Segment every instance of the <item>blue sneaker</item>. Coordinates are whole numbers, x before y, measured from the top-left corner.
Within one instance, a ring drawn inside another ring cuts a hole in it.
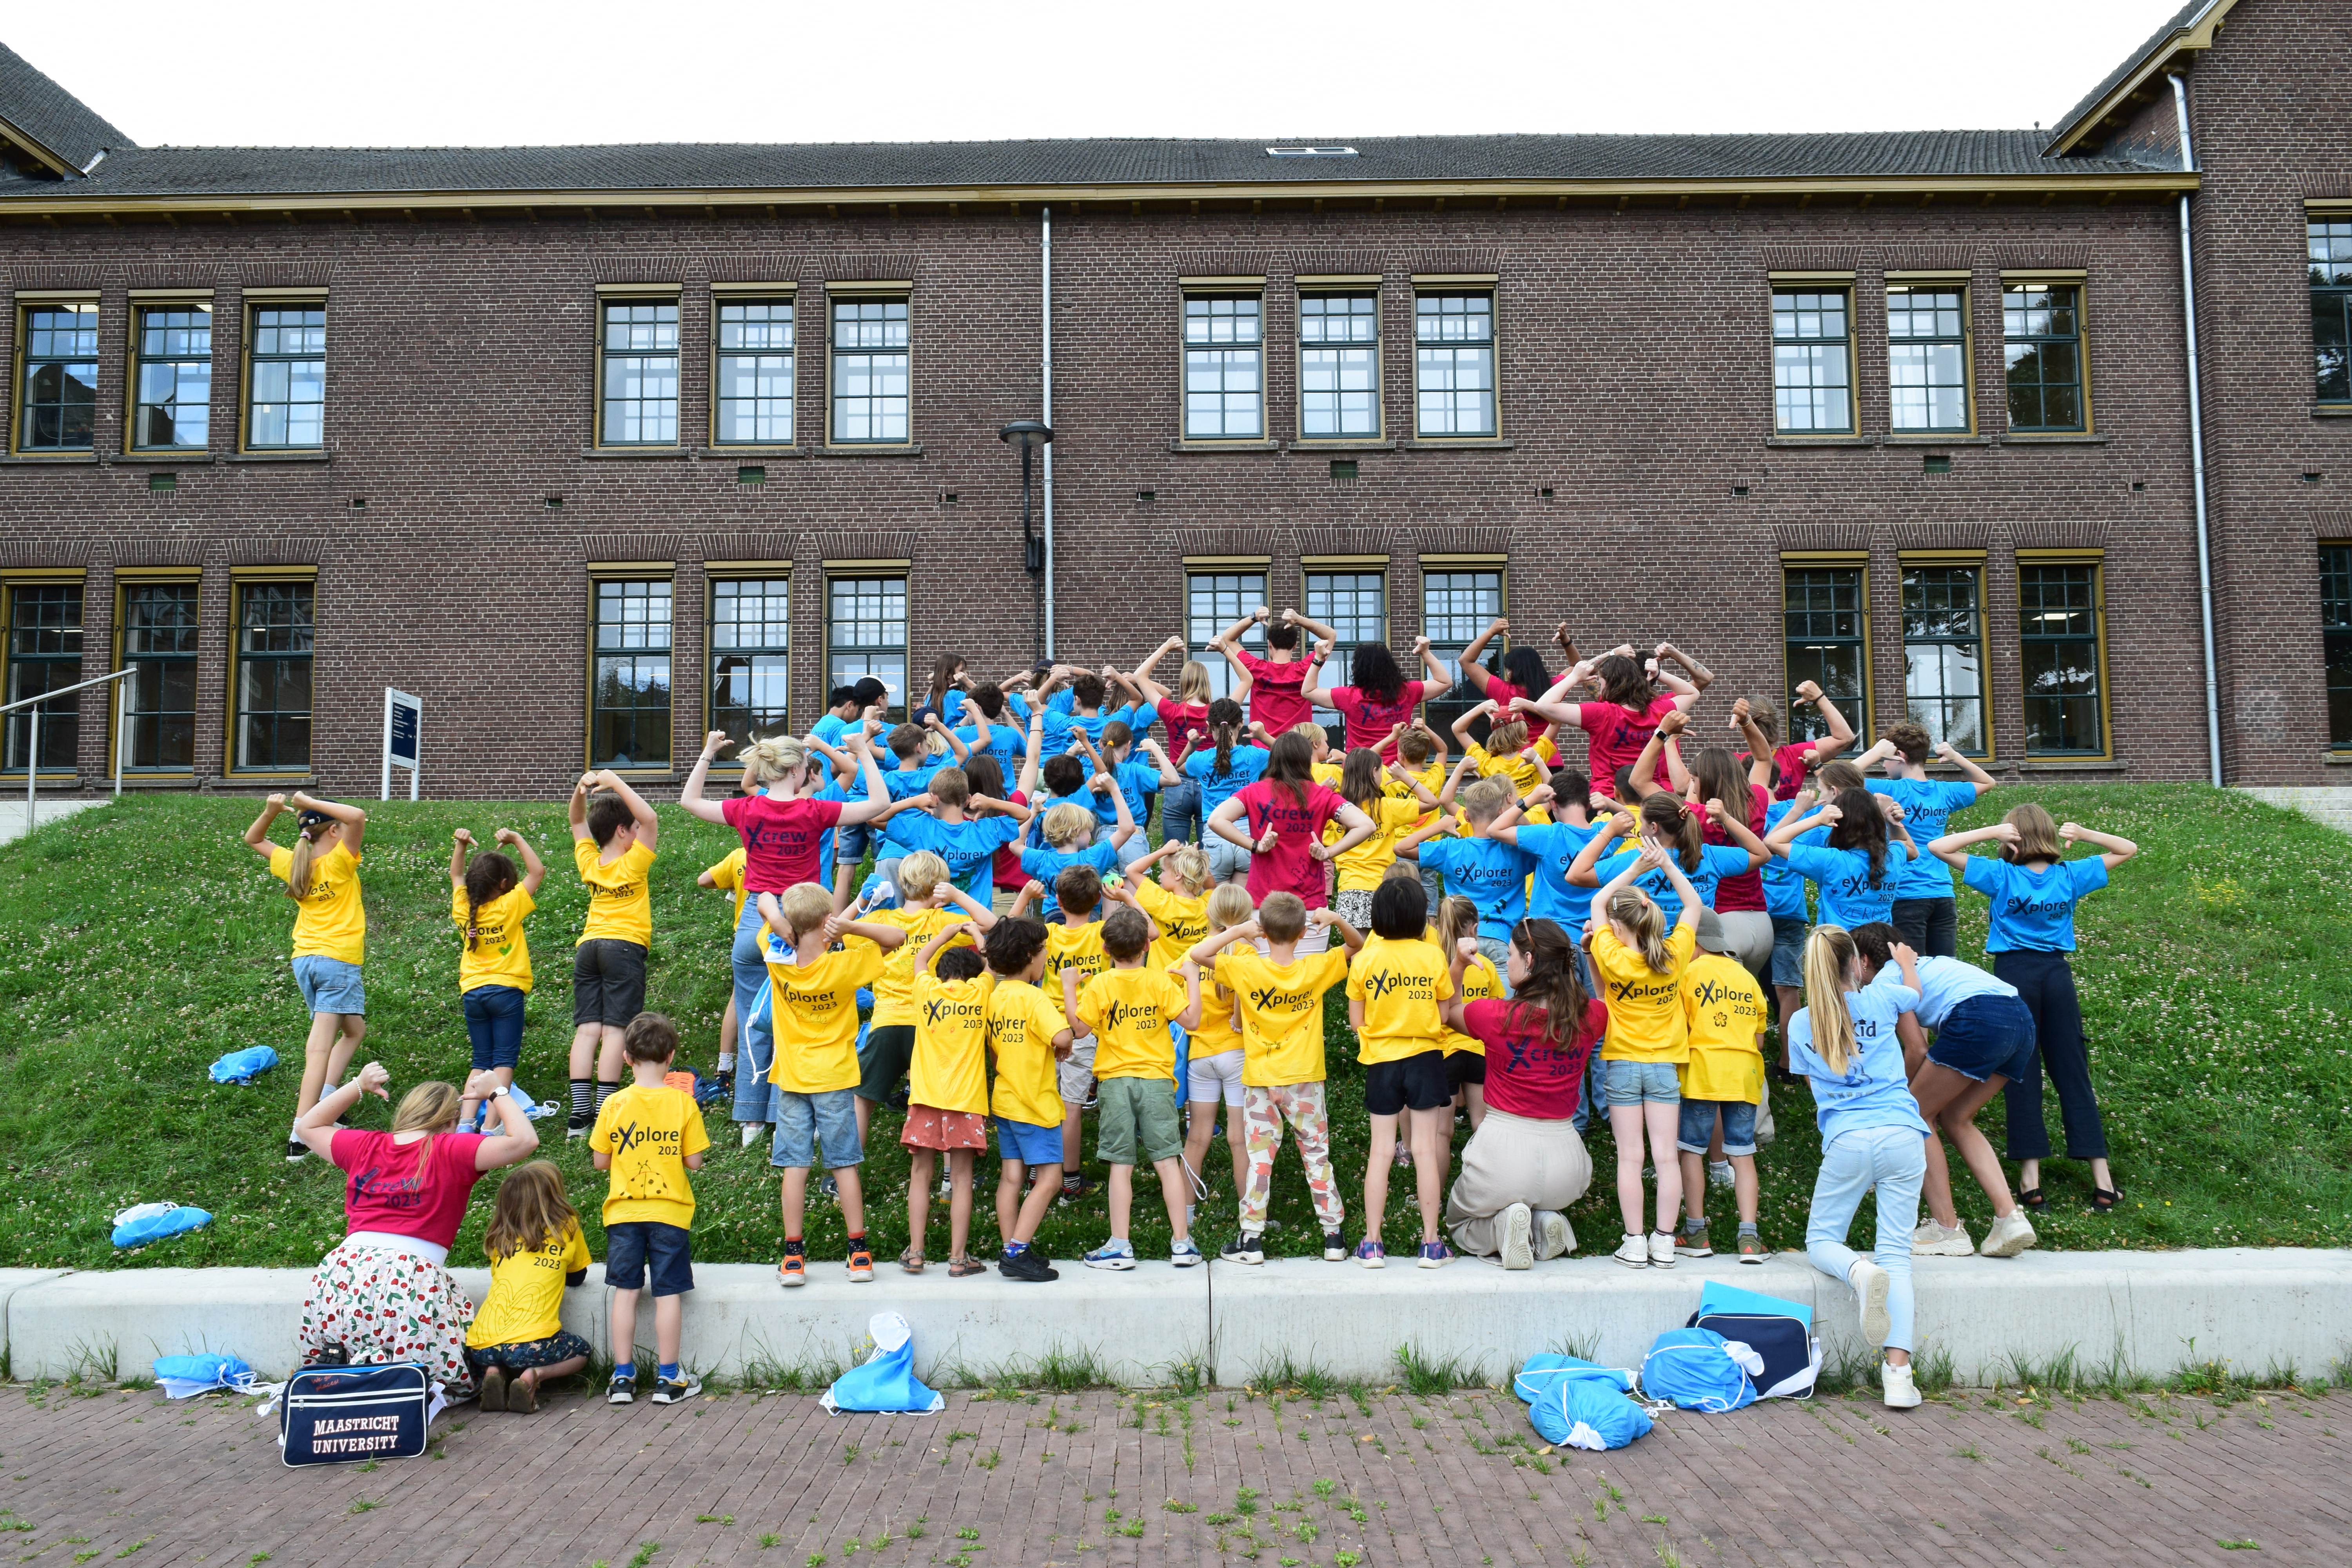
[[[1355,1260],[1365,1268],[1385,1268],[1385,1255],[1383,1246],[1374,1238],[1367,1237],[1360,1241],[1354,1252]]]
[[[1454,1255],[1444,1241],[1431,1241],[1423,1243],[1419,1249],[1417,1267],[1425,1269],[1433,1269],[1444,1267],[1453,1260]]]
[[[633,1374],[625,1374],[615,1372],[609,1381],[607,1394],[608,1405],[626,1405],[634,1402],[635,1390],[635,1381]]]
[[[1103,1247],[1084,1255],[1083,1261],[1088,1268],[1116,1270],[1130,1270],[1136,1267],[1136,1258],[1130,1241],[1115,1237],[1107,1241]]]
[[[1171,1261],[1173,1266],[1180,1268],[1192,1268],[1203,1262],[1203,1255],[1189,1238],[1175,1240],[1171,1246]]]

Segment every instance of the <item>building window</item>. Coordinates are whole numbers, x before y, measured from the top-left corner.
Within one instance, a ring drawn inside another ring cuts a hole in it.
[[[900,577],[835,577],[828,581],[827,647],[828,688],[850,685],[871,676],[886,688],[887,713],[903,717],[906,710],[908,626],[906,578]]]
[[[99,305],[90,302],[50,304],[26,308],[22,314],[24,351],[21,417],[18,426],[18,450],[32,452],[93,450],[97,397]]]
[[[201,449],[207,446],[212,357],[212,312],[209,304],[183,302],[139,308],[133,426],[131,446],[137,450]]]
[[[1501,567],[1423,570],[1423,634],[1431,638],[1432,651],[1443,661],[1457,661],[1462,649],[1504,612],[1504,574]],[[1458,716],[1482,700],[1475,687],[1459,678],[1443,700],[1425,708],[1425,722],[1443,737]]]
[[[1415,300],[1416,379],[1416,432],[1423,438],[1491,437],[1498,434],[1493,299],[1491,294],[1420,294]]]
[[[1337,634],[1335,650],[1318,680],[1325,688],[1350,684],[1354,647],[1364,642],[1387,642],[1385,577],[1381,572],[1308,572],[1305,574],[1304,616],[1332,627]]]
[[[1792,742],[1814,739],[1828,731],[1817,709],[1793,702],[1798,687],[1809,680],[1815,682],[1859,733],[1868,731],[1865,572],[1858,566],[1785,568],[1784,572],[1784,650],[1790,719],[1787,739]]]
[[[832,306],[834,329],[832,369],[833,440],[839,444],[908,443],[909,439],[909,303],[904,300],[835,300]]]
[[[678,442],[678,304],[673,300],[606,300],[601,306],[603,329],[600,340],[601,446],[675,445]]]
[[[790,446],[794,438],[794,303],[789,300],[727,300],[718,305],[715,442],[721,445]]]
[[[2331,748],[2352,749],[2352,544],[2336,543],[2322,546],[2320,553],[2321,607]]]
[[[592,766],[619,770],[667,768],[671,760],[673,583],[667,579],[596,581],[592,674],[590,759]]]
[[[2011,430],[2063,432],[2085,429],[2080,328],[2079,289],[2073,285],[2028,283],[2005,286],[2003,316],[2009,421]]]
[[[1207,646],[1221,632],[1267,602],[1265,575],[1263,571],[1188,571],[1185,581],[1188,658],[1199,658],[1207,671],[1212,693],[1216,697],[1232,696],[1234,680],[1230,664]],[[1241,638],[1242,647],[1263,658],[1266,648],[1264,626],[1253,623]]]
[[[2352,219],[2307,222],[2307,236],[2316,399],[2326,403],[2352,403]]]
[[[1902,584],[1907,713],[1935,742],[1948,742],[1961,752],[1981,757],[1990,748],[1984,702],[1980,569],[1973,565],[1906,566]]]
[[[788,699],[790,640],[788,578],[719,580],[711,584],[709,724],[741,743],[786,732],[789,727]]]
[[[236,771],[299,773],[310,771],[314,637],[314,584],[308,581],[259,581],[238,584],[236,616],[234,755]]]
[[[72,582],[8,584],[6,590],[5,701],[12,704],[79,683],[81,679],[83,584]],[[43,771],[74,773],[78,761],[79,693],[7,714],[4,765],[8,772],[24,773],[33,746],[33,715],[39,711],[38,768]]]
[[[1187,297],[1184,301],[1184,438],[1192,440],[1259,439],[1265,437],[1262,300],[1250,296]]]
[[[121,683],[126,749],[121,760],[125,772],[192,773],[194,764],[195,693],[199,589],[197,582],[124,582],[121,596],[122,667],[136,671]]]
[[[1963,286],[1941,285],[1929,287],[1891,287],[1888,291],[1889,374],[1892,429],[1897,433],[1966,433],[1971,426],[1968,395],[1967,293]]]
[[[323,445],[325,306],[314,303],[254,309],[248,369],[247,447],[254,448],[317,448]]]
[[[1848,292],[1842,289],[1775,289],[1772,298],[1776,430],[1785,434],[1850,434],[1854,430]]]
[[[1306,440],[1378,436],[1381,430],[1378,296],[1372,293],[1302,296],[1299,306],[1301,433]]]
[[[2025,564],[2019,569],[2021,628],[2023,659],[2025,743],[2028,755],[2103,755],[2105,751],[2102,709],[2103,655],[2100,567],[2095,563]]]

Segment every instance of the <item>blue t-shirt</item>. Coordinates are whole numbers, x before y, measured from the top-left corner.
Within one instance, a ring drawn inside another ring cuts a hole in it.
[[[1201,813],[1204,820],[1236,794],[1259,779],[1267,766],[1270,753],[1263,748],[1250,745],[1235,745],[1230,755],[1226,773],[1215,774],[1216,753],[1213,748],[1195,752],[1184,763],[1182,772],[1202,784]]]
[[[1871,860],[1867,851],[1801,843],[1793,847],[1786,860],[1792,869],[1816,885],[1821,898],[1821,921],[1850,931],[1865,922],[1890,922],[1905,850],[1898,841],[1888,845],[1881,882],[1875,888],[1870,884]]]
[[[1739,875],[1748,869],[1749,854],[1746,849],[1729,846],[1703,846],[1699,868],[1685,871],[1702,905],[1712,909],[1717,886],[1724,877]],[[1664,868],[1645,873],[1633,880],[1661,909],[1669,931],[1678,921],[1683,902]],[[1594,868],[1603,888],[1637,859],[1641,850],[1631,847],[1603,858]],[[1587,890],[1588,900],[1596,889]]]
[[[1914,1129],[1924,1138],[1929,1131],[1908,1086],[1896,1021],[1903,1013],[1916,1013],[1920,994],[1901,983],[1899,969],[1889,967],[1861,992],[1846,992],[1844,998],[1854,1026],[1856,1047],[1843,1074],[1835,1074],[1813,1049],[1810,1008],[1800,1009],[1789,1024],[1788,1036],[1792,1068],[1809,1079],[1817,1107],[1817,1125],[1824,1144],[1842,1132],[1888,1126]]]
[[[1042,754],[1049,755],[1067,749],[1074,732],[1083,731],[1090,742],[1099,748],[1104,726],[1114,721],[1126,722],[1135,729],[1134,707],[1112,707],[1108,704],[1095,714],[1081,716],[1071,710],[1049,706],[1043,729]],[[1060,702],[1066,693],[1057,693],[1055,702]]]
[[[1768,858],[1759,870],[1769,914],[1777,919],[1808,920],[1808,910],[1804,878],[1784,858],[1776,855]],[[1766,810],[1764,834],[1769,834],[1778,827],[1796,807],[1795,800],[1773,802]],[[1827,828],[1817,828],[1801,837],[1799,845],[1818,845],[1826,841]]]
[[[1922,853],[1904,866],[1896,879],[1896,898],[1903,900],[1931,900],[1955,897],[1949,868],[1924,848],[1931,840],[1946,836],[1950,815],[1975,803],[1979,795],[1975,784],[1903,778],[1866,780],[1868,792],[1894,799],[1904,808],[1904,826]]]
[[[889,799],[894,802],[924,793],[929,789],[933,775],[949,763],[950,758],[927,758],[912,768],[895,768],[884,773],[885,789]]]
[[[836,747],[841,744],[841,738],[845,731],[856,726],[858,721],[844,719],[829,711],[813,726],[812,734],[816,738]]]
[[[953,885],[980,902],[988,902],[993,892],[992,861],[997,850],[1019,838],[1023,824],[1013,816],[992,814],[953,825],[944,824],[929,813],[914,809],[898,814],[886,826],[886,840],[905,854],[927,850],[940,856],[948,866]]]
[[[1915,1010],[1921,1024],[1930,1029],[1938,1029],[1958,1004],[1979,995],[2019,996],[2019,990],[1987,971],[1955,958],[1922,955],[1915,963],[1920,984],[1918,1004]]]
[[[1990,907],[1987,952],[2018,951],[2074,952],[2076,946],[2073,910],[2081,897],[2108,885],[2109,876],[2103,856],[2055,862],[2040,872],[1990,857],[1970,857],[1962,874],[1965,884],[1987,895]]]
[[[1591,898],[1597,889],[1577,886],[1567,881],[1568,868],[1601,826],[1597,824],[1582,827],[1564,823],[1521,825],[1517,830],[1517,847],[1537,857],[1537,866],[1529,911],[1533,917],[1551,919],[1562,924],[1572,941],[1578,939],[1590,917]]]
[[[1118,763],[1109,770],[1118,788],[1125,796],[1131,821],[1140,829],[1149,821],[1150,796],[1158,793],[1162,785],[1157,763],[1130,761]],[[1098,820],[1108,826],[1117,825],[1117,808],[1108,790],[1097,794],[1089,792],[1089,802]]]
[[[1043,919],[1049,923],[1060,914],[1055,879],[1068,867],[1080,864],[1093,866],[1107,882],[1121,874],[1117,849],[1108,842],[1097,842],[1081,850],[1068,852],[1048,848],[1025,848],[1020,853],[1024,874],[1044,885]]]
[[[835,847],[836,828],[827,828],[821,837],[819,847],[819,881],[828,889],[834,888],[835,877]],[[815,793],[812,798],[845,804],[866,799],[861,769],[858,790],[854,794],[836,778]]]
[[[1481,837],[1432,838],[1418,846],[1420,863],[1424,869],[1434,868],[1443,873],[1446,893],[1468,898],[1478,910],[1480,936],[1507,941],[1514,928],[1526,917],[1528,907],[1527,879],[1538,865],[1538,856],[1523,848]]]
[[[985,749],[980,746],[978,726],[968,724],[953,729],[957,739],[978,753],[994,756],[1009,782],[1017,777],[1019,767],[1025,757],[1026,730],[1008,714],[1000,721],[990,721],[988,743]]]

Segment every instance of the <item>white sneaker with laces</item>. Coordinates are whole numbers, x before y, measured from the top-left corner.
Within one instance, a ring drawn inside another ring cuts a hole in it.
[[[1565,1215],[1555,1211],[1535,1211],[1535,1253],[1539,1261],[1570,1255],[1576,1250],[1577,1243],[1572,1227]]]
[[[1853,1267],[1848,1279],[1857,1292],[1861,1331],[1865,1342],[1874,1347],[1883,1345],[1891,1331],[1891,1321],[1887,1305],[1892,1279],[1885,1270],[1868,1259],[1859,1259]]]
[[[2035,1245],[2038,1238],[2032,1226],[2021,1209],[2013,1208],[2010,1213],[1995,1219],[1979,1249],[1982,1256],[1993,1258],[2012,1258]]]
[[[1533,1228],[1533,1214],[1529,1205],[1514,1204],[1507,1206],[1501,1216],[1502,1232],[1499,1249],[1502,1267],[1507,1270],[1525,1270],[1530,1268],[1534,1260]]]
[[[1673,1268],[1676,1260],[1675,1237],[1672,1232],[1654,1231],[1648,1237],[1646,1244],[1651,1267],[1660,1268]]]
[[[1627,1233],[1612,1258],[1625,1267],[1635,1268],[1648,1268],[1651,1261],[1648,1243],[1642,1235]]]
[[[1922,1222],[1915,1232],[1911,1251],[1915,1257],[1966,1257],[1974,1255],[1975,1247],[1964,1224],[1948,1230],[1931,1218]]]
[[[1890,1408],[1906,1409],[1916,1407],[1923,1402],[1923,1397],[1916,1385],[1912,1367],[1906,1364],[1900,1367],[1884,1363],[1881,1367],[1883,1403]]]

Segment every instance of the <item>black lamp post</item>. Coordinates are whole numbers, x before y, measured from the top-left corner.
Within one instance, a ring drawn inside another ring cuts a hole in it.
[[[1007,424],[1000,429],[1000,439],[1016,446],[1020,453],[1022,470],[1022,518],[1024,571],[1034,579],[1037,602],[1037,658],[1045,657],[1043,594],[1046,564],[1045,541],[1032,531],[1032,488],[1033,453],[1053,440],[1053,432],[1045,424],[1032,420],[1021,420]]]

